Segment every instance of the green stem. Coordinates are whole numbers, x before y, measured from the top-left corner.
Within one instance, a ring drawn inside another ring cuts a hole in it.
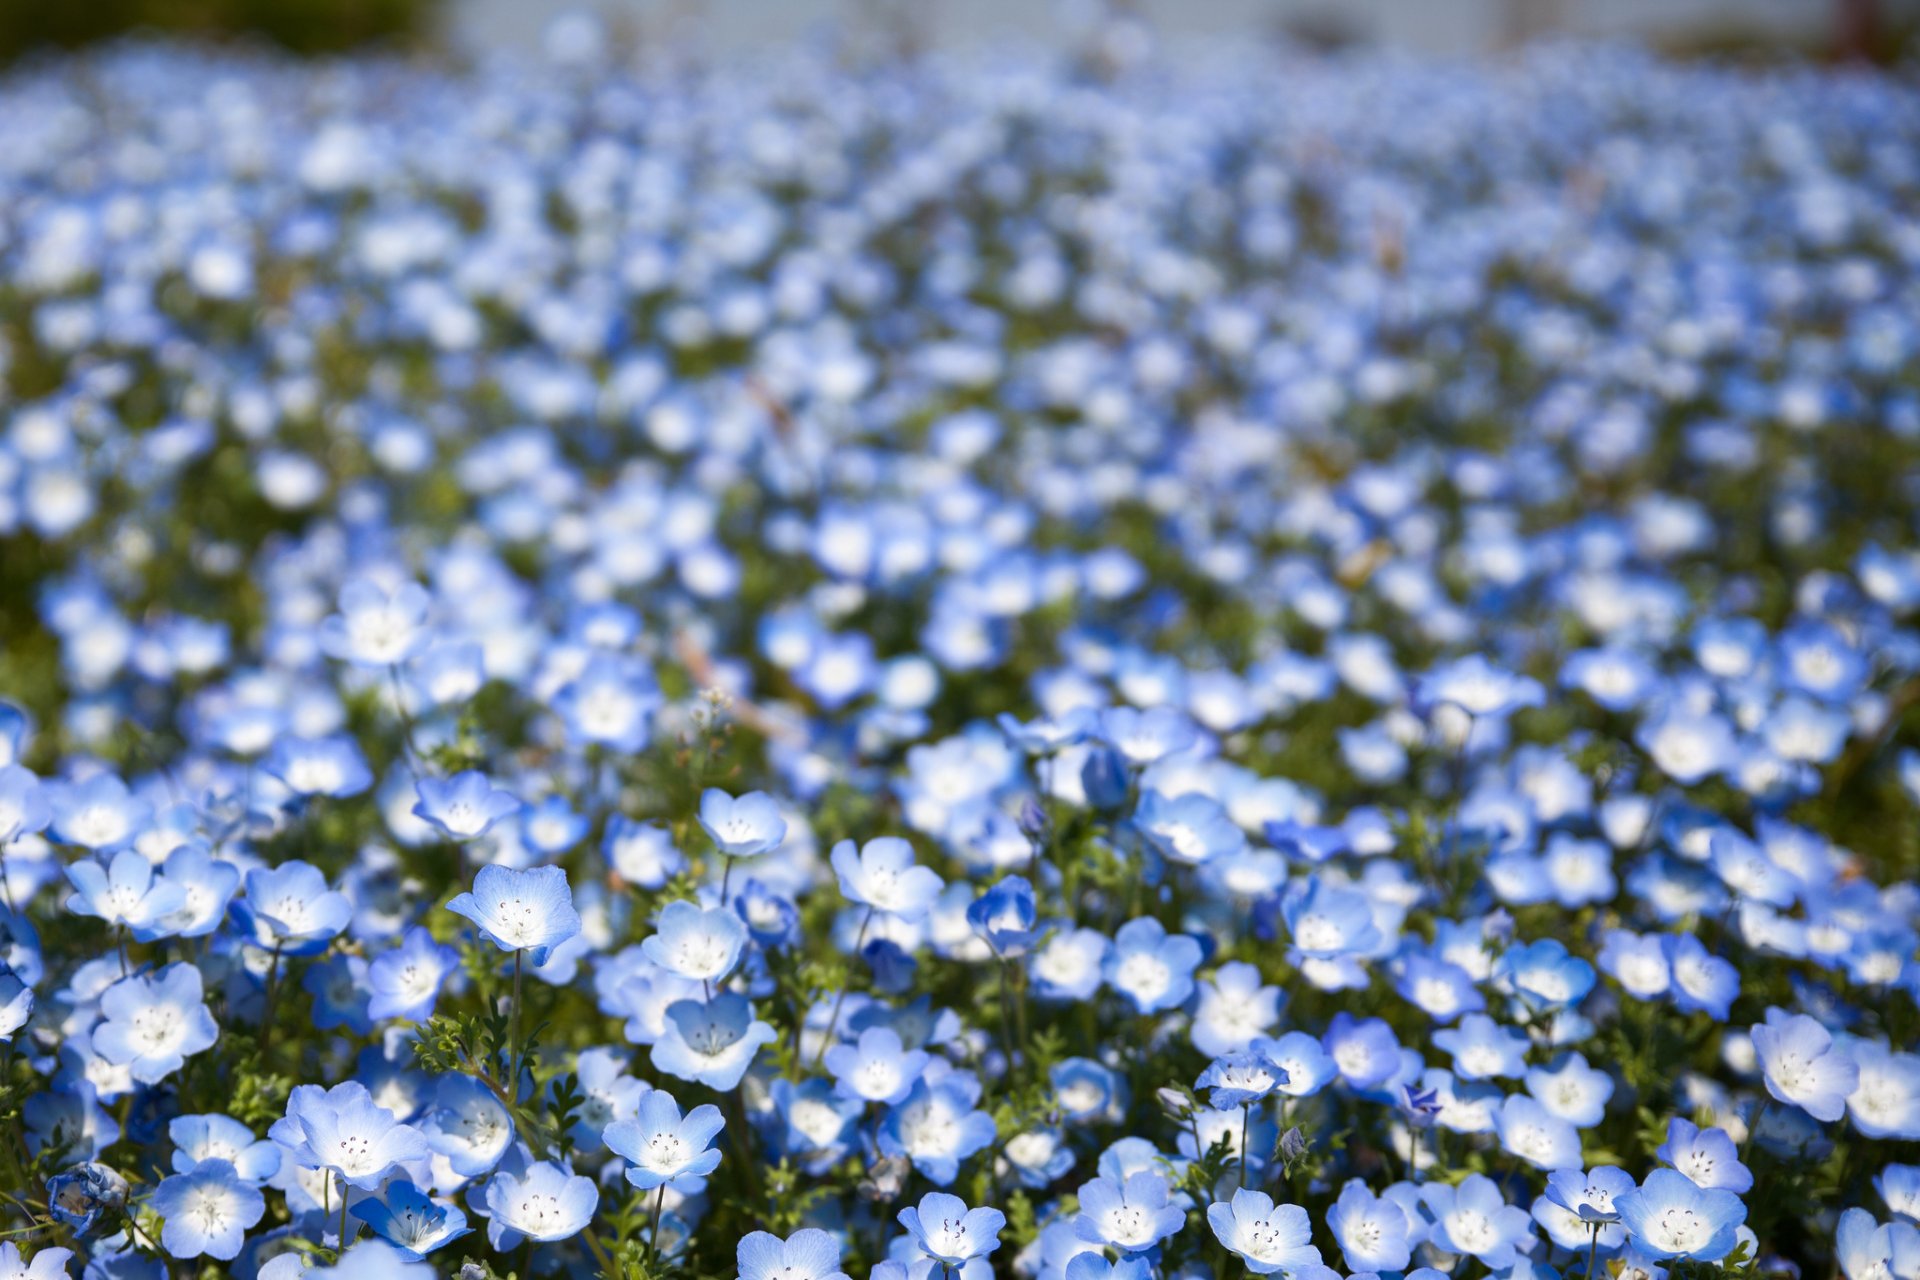
[[[515,1100],[519,1098],[521,1061],[523,1048],[521,1031],[522,981],[522,967],[523,950],[515,950],[514,955],[514,967],[512,997],[512,1021],[509,1062],[510,1070],[508,1084],[509,1092]]]
[[[665,1187],[664,1182],[656,1191],[651,1216],[651,1223],[644,1258],[650,1262],[657,1250],[657,1244]]]
[[[1249,1130],[1250,1126],[1250,1104],[1243,1104],[1243,1112],[1241,1132],[1239,1179],[1239,1188],[1244,1189],[1246,1185],[1246,1177],[1250,1156]]]
[[[851,981],[850,975],[848,981],[842,984],[830,1012],[829,1022],[813,1063],[813,1069],[818,1071],[824,1058],[824,1054],[834,1041],[839,1013]],[[853,953],[857,959],[863,946],[875,909],[869,906],[858,933]]]
[[[341,1199],[338,1238],[340,1252],[344,1254],[348,1246],[348,1186],[344,1175],[341,1175]]]
[[[1587,1280],[1594,1280],[1597,1260],[1597,1243],[1600,1223],[1593,1223],[1590,1229],[1590,1244],[1587,1271]]]

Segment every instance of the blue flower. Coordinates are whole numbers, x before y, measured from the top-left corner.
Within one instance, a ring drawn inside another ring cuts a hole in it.
[[[1719,1128],[1702,1129],[1684,1118],[1671,1117],[1668,1124],[1666,1141],[1655,1151],[1655,1156],[1670,1165],[1701,1187],[1721,1189],[1742,1194],[1751,1189],[1754,1181],[1752,1173],[1740,1160],[1737,1147],[1729,1133]]]
[[[625,1175],[629,1183],[645,1191],[664,1186],[690,1192],[698,1190],[706,1177],[719,1166],[723,1153],[709,1145],[725,1126],[719,1107],[708,1104],[697,1106],[683,1116],[676,1101],[665,1090],[654,1089],[639,1100],[637,1116],[610,1124],[603,1133],[604,1145],[628,1162]]]
[[[553,865],[521,871],[491,863],[479,869],[471,892],[461,893],[447,903],[447,909],[472,921],[489,941],[503,951],[527,951],[529,962],[536,967],[545,963],[551,950],[580,932],[582,922],[574,906],[566,871]]]
[[[90,860],[80,860],[67,868],[67,876],[75,891],[66,898],[66,909],[76,914],[96,917],[113,926],[126,928],[144,941],[165,935],[165,919],[186,907],[185,893],[177,884],[155,876],[153,864],[138,850],[125,848],[116,853],[106,868]]]
[[[667,1007],[664,1034],[653,1044],[650,1059],[656,1070],[724,1092],[736,1087],[751,1065],[759,1047],[778,1038],[771,1025],[756,1018],[747,997],[734,993],[722,993],[709,1000],[681,1000]]]
[[[829,857],[841,891],[848,900],[911,922],[924,918],[944,889],[943,880],[931,869],[915,865],[914,849],[905,839],[882,837],[867,841],[856,853],[853,840],[844,840],[835,845]]]
[[[661,968],[693,981],[715,984],[725,978],[737,964],[748,940],[748,928],[734,911],[723,908],[704,908],[683,899],[668,903],[657,919],[656,933],[641,944],[645,955]]]
[[[459,971],[459,951],[435,942],[426,927],[410,926],[399,945],[375,957],[367,966],[366,981],[371,994],[366,1013],[374,1020],[399,1019],[423,1023],[430,1018],[446,977]]]
[[[339,798],[361,794],[372,785],[373,777],[355,740],[346,734],[322,738],[304,738],[290,735],[278,738],[262,764],[264,770],[282,781],[293,794],[304,797],[321,796]]]
[[[1446,1050],[1452,1055],[1455,1072],[1463,1079],[1476,1080],[1500,1077],[1519,1077],[1524,1073],[1528,1039],[1522,1031],[1500,1024],[1484,1014],[1473,1014],[1462,1019],[1458,1026],[1433,1033],[1432,1041],[1436,1047]]]
[[[1021,957],[1034,944],[1037,913],[1033,888],[1027,880],[1018,876],[1006,876],[973,902],[966,910],[966,918],[973,931],[983,938],[996,955],[1006,958]]]
[[[1230,1202],[1216,1202],[1208,1207],[1206,1218],[1216,1238],[1229,1251],[1243,1258],[1250,1272],[1261,1275],[1323,1265],[1320,1253],[1312,1243],[1312,1227],[1305,1210],[1293,1204],[1277,1204],[1264,1193],[1243,1188],[1236,1191]]]
[[[1750,1034],[1768,1092],[1779,1101],[1800,1107],[1819,1121],[1837,1121],[1845,1111],[1847,1098],[1858,1085],[1859,1071],[1852,1057],[1834,1043],[1833,1037],[1820,1023],[1805,1015],[1788,1015],[1784,1010],[1770,1007],[1765,1013],[1765,1022],[1752,1027]]]
[[[324,950],[329,941],[347,927],[353,915],[352,905],[343,893],[330,889],[321,871],[304,861],[290,861],[275,868],[261,868],[246,872],[246,898],[239,908],[242,922],[256,945],[264,949],[278,949],[288,955],[312,955]]]
[[[1557,939],[1550,938],[1508,949],[1493,966],[1493,977],[1503,982],[1533,1010],[1550,1013],[1579,1002],[1592,990],[1596,973],[1590,963],[1569,953],[1565,944]]]
[[[1492,1271],[1503,1271],[1519,1257],[1519,1245],[1531,1235],[1531,1220],[1526,1210],[1507,1204],[1495,1182],[1478,1173],[1470,1174],[1456,1186],[1428,1183],[1420,1189],[1420,1201],[1432,1223],[1428,1235],[1435,1246],[1446,1252],[1476,1257]]]
[[[172,1174],[158,1182],[148,1203],[164,1219],[160,1244],[173,1258],[190,1259],[203,1255],[227,1262],[237,1257],[245,1240],[245,1233],[265,1215],[265,1198],[257,1187],[238,1176],[233,1165],[224,1160],[212,1159],[198,1162],[190,1172]]]
[[[752,792],[737,798],[717,789],[709,789],[702,794],[697,817],[700,825],[723,855],[728,858],[760,856],[779,846],[787,833],[787,824],[774,800],[763,792]]]
[[[961,1266],[973,1258],[991,1255],[999,1246],[999,1233],[1007,1221],[1001,1211],[988,1207],[969,1209],[959,1197],[938,1191],[925,1194],[917,1205],[900,1210],[897,1216],[920,1250],[930,1258],[949,1267]]]
[[[1129,1253],[1150,1250],[1185,1226],[1185,1210],[1172,1202],[1169,1180],[1157,1171],[1139,1171],[1120,1181],[1103,1176],[1082,1184],[1078,1193],[1080,1211],[1074,1222],[1081,1239]]]
[[[1371,905],[1363,894],[1331,885],[1314,875],[1290,887],[1283,897],[1280,911],[1295,951],[1309,959],[1331,960],[1369,951],[1379,943],[1381,935],[1373,919]]]
[[[1547,1170],[1575,1169],[1583,1165],[1579,1132],[1574,1125],[1550,1112],[1537,1099],[1524,1095],[1513,1095],[1504,1101],[1496,1119],[1496,1128],[1502,1149],[1536,1167]]]
[[[461,1074],[441,1075],[436,1083],[433,1103],[419,1120],[419,1131],[434,1154],[446,1159],[449,1168],[461,1178],[477,1178],[497,1167],[516,1137],[512,1114],[493,1090],[474,1077]]]
[[[130,1186],[122,1175],[107,1165],[89,1161],[48,1178],[46,1184],[48,1213],[57,1221],[71,1229],[76,1237],[86,1238],[99,1223],[103,1215],[115,1217],[124,1211]]]
[[[914,1087],[928,1063],[929,1056],[923,1049],[905,1050],[898,1032],[886,1027],[869,1027],[861,1032],[857,1045],[840,1044],[829,1048],[824,1055],[824,1064],[836,1079],[836,1091],[842,1096],[892,1106],[904,1100]]]
[[[1235,1052],[1217,1057],[1195,1081],[1193,1089],[1211,1089],[1211,1105],[1222,1110],[1248,1105],[1265,1097],[1288,1081],[1288,1072],[1256,1049]]]
[[[391,1244],[407,1259],[417,1260],[470,1232],[466,1216],[457,1206],[433,1200],[405,1178],[395,1178],[378,1195],[354,1202],[349,1209],[352,1215],[366,1224],[377,1237]]]
[[[1404,1210],[1395,1201],[1375,1196],[1363,1179],[1355,1178],[1348,1181],[1327,1214],[1327,1226],[1341,1249],[1349,1269],[1361,1273],[1383,1273],[1404,1271],[1410,1259],[1414,1238],[1411,1224]]]
[[[1739,970],[1730,962],[1708,951],[1705,944],[1693,933],[1682,933],[1664,936],[1662,945],[1671,975],[1670,995],[1676,1007],[1683,1012],[1703,1011],[1717,1021],[1724,1022],[1729,1018],[1732,1004],[1740,992]]]
[[[1185,1002],[1194,989],[1193,974],[1203,956],[1199,942],[1183,934],[1169,935],[1157,919],[1146,917],[1128,922],[1118,930],[1102,969],[1108,986],[1131,1001],[1137,1013],[1147,1014],[1175,1007]]]
[[[1711,1263],[1725,1257],[1735,1247],[1737,1230],[1746,1218],[1746,1206],[1732,1191],[1700,1187],[1683,1175],[1670,1169],[1656,1169],[1634,1190],[1615,1196],[1614,1203],[1620,1218],[1638,1246],[1657,1259],[1689,1259]]]
[[[1143,794],[1131,821],[1161,855],[1177,863],[1198,866],[1242,850],[1248,842],[1245,833],[1234,823],[1217,799],[1193,792],[1172,799],[1150,789]]]
[[[466,841],[482,835],[501,819],[520,810],[523,803],[511,792],[495,788],[486,774],[469,769],[444,780],[426,776],[419,777],[415,783],[418,800],[411,811],[453,840]]]
[[[48,834],[53,840],[101,852],[115,851],[132,842],[152,822],[152,806],[132,795],[120,777],[110,773],[99,773],[79,783],[42,783],[41,792],[49,812]]]
[[[357,1081],[348,1081],[328,1089],[304,1084],[292,1089],[285,1116],[270,1127],[269,1134],[299,1168],[331,1171],[346,1184],[370,1191],[379,1187],[400,1165],[428,1157],[431,1149],[425,1136],[415,1128],[398,1122],[392,1111],[375,1103],[366,1087]]]
[[[523,1238],[544,1244],[571,1238],[587,1226],[599,1205],[599,1194],[592,1179],[572,1174],[552,1162],[537,1162],[516,1173],[502,1168],[485,1185],[479,1201],[489,1219],[489,1243],[500,1252],[517,1248]]]
[[[201,972],[191,964],[175,962],[154,974],[135,974],[112,985],[99,1000],[103,1021],[92,1032],[93,1049],[109,1062],[128,1069],[134,1081],[154,1085],[182,1067],[186,1058],[213,1047],[220,1032],[203,999]]]
[[[980,1094],[979,1083],[969,1076],[954,1071],[934,1083],[923,1078],[904,1101],[888,1111],[877,1131],[876,1143],[883,1154],[908,1159],[915,1169],[937,1185],[950,1185],[958,1175],[961,1162],[993,1144],[998,1135],[993,1117],[976,1107]]]
[[[802,1228],[783,1240],[767,1232],[755,1230],[741,1239],[736,1250],[737,1280],[850,1280],[840,1269],[842,1250],[839,1241],[829,1232],[815,1228]]]
[[[201,1161],[220,1158],[229,1162],[240,1179],[257,1185],[266,1182],[278,1171],[281,1160],[280,1148],[272,1140],[258,1139],[245,1124],[223,1114],[179,1115],[168,1123],[168,1135],[176,1147],[171,1162],[174,1173],[190,1173]]]
[[[339,611],[321,622],[319,644],[329,656],[361,665],[380,668],[393,668],[423,651],[432,635],[426,624],[431,598],[418,583],[406,582],[391,590],[370,578],[358,578],[346,583],[340,594]]]

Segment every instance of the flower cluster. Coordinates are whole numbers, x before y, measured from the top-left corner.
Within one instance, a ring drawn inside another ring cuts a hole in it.
[[[1183,67],[1127,21],[1094,29],[1070,66],[787,56],[763,66],[622,62],[590,29],[566,28],[547,56],[465,69],[140,45],[18,66],[0,85],[0,1277],[878,1280],[1693,1280],[1718,1274],[1920,1280],[1920,90],[1864,71],[1739,71],[1610,49],[1543,49],[1495,66],[1247,50]]]

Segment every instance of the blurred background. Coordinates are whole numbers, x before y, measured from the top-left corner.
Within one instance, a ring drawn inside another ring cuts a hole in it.
[[[377,42],[479,57],[496,50],[531,48],[552,35],[556,18],[584,9],[621,44],[657,44],[719,55],[838,33],[883,33],[890,44],[908,51],[951,50],[1009,40],[1065,44],[1082,30],[1098,0],[585,0],[114,0],[0,0],[0,59],[52,46],[75,46],[140,29],[261,38],[300,52],[323,53]],[[1189,42],[1290,40],[1318,45],[1380,44],[1435,53],[1473,54],[1551,37],[1628,38],[1669,52],[1901,60],[1914,54],[1920,0],[1134,0],[1124,5],[1165,48]]]

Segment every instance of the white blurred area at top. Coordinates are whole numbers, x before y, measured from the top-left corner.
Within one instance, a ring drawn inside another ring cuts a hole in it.
[[[1920,10],[1920,0],[1040,0],[625,0],[448,0],[445,37],[454,49],[480,57],[538,49],[554,64],[590,66],[642,49],[712,57],[763,52],[825,40],[835,47],[872,52],[952,52],[1023,47],[1098,56],[1122,65],[1156,52],[1248,46],[1283,40],[1342,45],[1377,45],[1432,54],[1477,54],[1543,38],[1566,37],[1656,41],[1725,38],[1798,47],[1824,43],[1863,4],[1885,17],[1910,17]]]

